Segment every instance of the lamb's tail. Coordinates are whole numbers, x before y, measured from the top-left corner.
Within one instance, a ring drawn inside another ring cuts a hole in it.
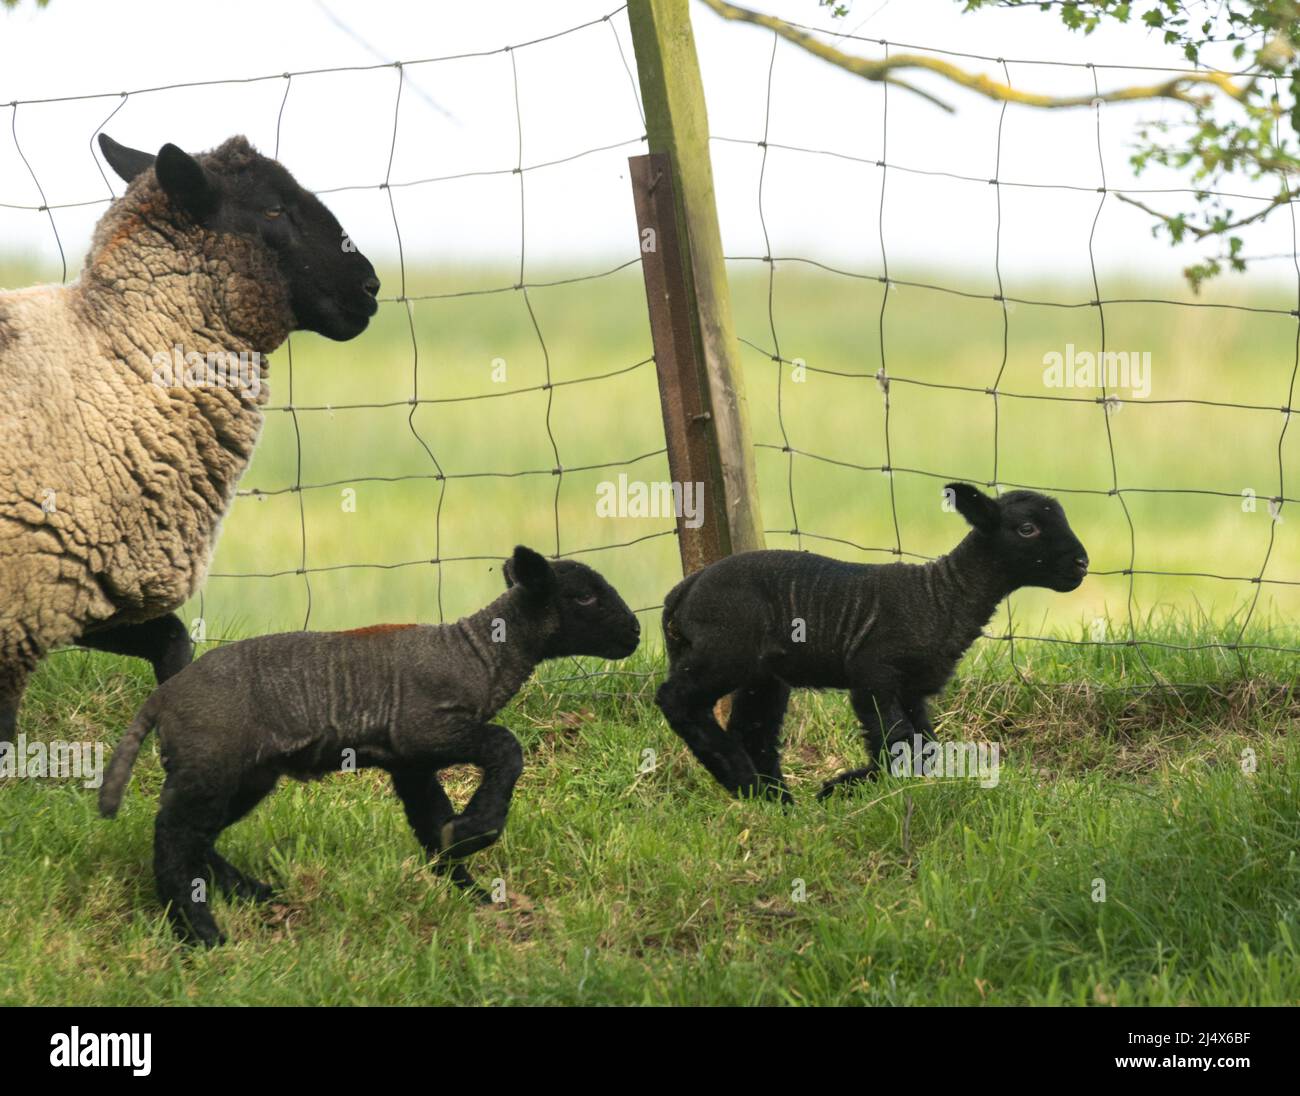
[[[689,643],[675,619],[677,610],[683,598],[700,573],[698,571],[688,576],[665,596],[662,617],[663,632],[665,639],[665,645],[671,663],[675,660]]]
[[[111,758],[102,784],[99,791],[99,807],[101,815],[107,818],[114,818],[118,810],[135,761],[144,739],[156,724],[160,707],[159,694],[155,691],[144,704],[119,742]]]

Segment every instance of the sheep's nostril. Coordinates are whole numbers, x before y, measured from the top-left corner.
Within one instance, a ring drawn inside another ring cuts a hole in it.
[[[381,283],[377,276],[371,275],[362,282],[362,287],[365,292],[372,297],[377,297],[381,287]]]
[[[1081,571],[1086,571],[1088,567],[1089,561],[1088,557],[1084,556],[1075,559],[1075,562]]]

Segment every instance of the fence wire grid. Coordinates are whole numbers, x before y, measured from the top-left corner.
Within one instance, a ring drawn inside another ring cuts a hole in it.
[[[1126,579],[1126,636],[1112,639],[1077,639],[1015,632],[1010,610],[1005,631],[983,637],[989,642],[1007,645],[1012,666],[1024,679],[1016,644],[1040,643],[1133,649],[1147,678],[1134,688],[1191,688],[1201,683],[1168,682],[1149,662],[1145,652],[1152,647],[1186,651],[1214,649],[1234,654],[1244,675],[1252,650],[1300,655],[1300,647],[1245,641],[1265,586],[1300,587],[1300,579],[1272,576],[1281,511],[1300,499],[1286,493],[1284,449],[1300,368],[1300,257],[1297,253],[1295,201],[1290,202],[1291,248],[1286,254],[1296,273],[1297,308],[1285,309],[1229,302],[1186,301],[1159,297],[1104,297],[1094,248],[1097,226],[1112,194],[1217,194],[1202,188],[1111,188],[1106,181],[1100,103],[1095,107],[1098,183],[1018,181],[1001,177],[1006,101],[1001,104],[995,138],[993,177],[915,166],[889,159],[890,88],[881,83],[880,152],[876,158],[770,140],[776,61],[784,46],[774,33],[766,77],[766,100],[762,136],[712,135],[713,144],[749,146],[760,150],[756,200],[764,247],[763,254],[726,254],[729,265],[766,270],[767,332],[739,331],[750,386],[772,383],[769,365],[775,372],[778,437],[755,442],[758,452],[784,455],[786,475],[781,498],[767,482],[764,500],[767,537],[787,538],[802,549],[810,541],[898,559],[926,560],[934,557],[907,548],[896,495],[897,477],[971,481],[990,488],[1024,488],[1064,495],[1087,495],[1114,499],[1128,531],[1127,565],[1088,574]],[[646,542],[677,536],[671,521],[661,522],[647,534],[610,543],[575,543],[564,535],[561,501],[566,476],[581,472],[629,469],[651,460],[666,469],[665,448],[611,456],[607,460],[565,465],[553,426],[556,390],[590,385],[654,367],[653,352],[644,354],[579,376],[553,376],[552,356],[529,291],[600,282],[640,263],[630,188],[626,195],[629,258],[594,272],[553,279],[530,277],[527,223],[528,180],[540,171],[616,150],[645,151],[646,131],[637,78],[624,38],[630,39],[624,5],[601,17],[531,40],[490,50],[379,64],[328,67],[239,79],[216,79],[164,85],[114,93],[9,101],[11,138],[39,201],[23,204],[0,202],[0,208],[46,218],[67,280],[67,259],[55,212],[107,204],[114,198],[111,183],[95,159],[108,196],[55,204],[46,200],[46,189],[23,148],[19,126],[26,107],[104,99],[117,101],[88,139],[93,152],[95,139],[132,99],[185,89],[283,81],[273,155],[279,156],[281,129],[291,93],[315,76],[391,69],[395,73],[388,158],[379,181],[317,190],[321,197],[349,191],[375,191],[385,195],[397,248],[397,294],[380,298],[382,307],[401,310],[410,341],[410,395],[400,400],[322,404],[295,402],[294,336],[285,344],[285,402],[267,404],[267,434],[288,428],[292,431],[295,473],[293,482],[263,487],[244,483],[237,494],[242,498],[296,497],[297,501],[297,566],[264,570],[215,571],[208,576],[215,581],[269,580],[301,583],[306,602],[301,626],[311,627],[313,613],[312,576],[336,571],[434,569],[438,621],[444,620],[444,566],[470,562],[498,563],[502,555],[460,554],[445,550],[443,526],[447,487],[452,480],[552,478],[553,557],[559,558],[628,551]],[[1250,574],[1141,568],[1138,560],[1135,523],[1127,498],[1136,494],[1239,497],[1221,489],[1121,483],[1111,419],[1118,398],[1102,384],[1096,396],[1019,391],[1003,386],[1009,359],[1012,307],[1018,305],[1057,310],[1090,310],[1095,313],[1101,353],[1107,351],[1107,308],[1127,304],[1223,310],[1291,318],[1297,323],[1287,392],[1278,404],[1188,399],[1125,401],[1128,407],[1140,403],[1198,405],[1251,412],[1276,423],[1276,492],[1269,501],[1276,511],[1258,567]],[[793,443],[785,411],[791,382],[787,374],[799,359],[784,354],[777,320],[778,268],[807,267],[846,282],[874,283],[881,287],[874,369],[842,369],[799,362],[807,372],[856,380],[879,391],[884,462],[878,464],[855,463]],[[516,155],[512,164],[403,180],[393,178],[403,95],[410,70],[452,62],[507,56],[513,80]],[[518,177],[518,272],[511,284],[429,293],[408,293],[406,252],[394,191],[489,177]],[[626,139],[584,148],[564,157],[525,163],[521,81],[515,55],[579,33],[592,36],[587,48],[615,50],[629,83],[629,129]],[[879,173],[880,197],[877,219],[881,264],[878,270],[850,270],[810,255],[774,254],[769,223],[776,214],[763,191],[771,156],[830,157]],[[939,177],[959,186],[993,188],[997,216],[993,270],[997,291],[989,293],[891,275],[885,225],[890,178],[909,175]],[[517,293],[544,365],[544,381],[533,386],[441,397],[422,390],[415,308],[422,302]],[[1098,197],[1087,245],[1093,292],[1088,300],[1047,299],[1005,294],[1002,265],[1004,187],[1094,193]],[[314,563],[305,494],[363,483],[396,483],[422,480],[437,486],[430,555],[394,562],[358,559],[340,563]],[[990,364],[984,383],[949,383],[891,370],[886,324],[892,294],[901,288],[996,303],[1001,311],[1001,356]],[[1003,451],[1000,404],[1002,400],[1049,401],[1094,405],[1105,427],[1110,483],[1092,487],[1008,481],[999,474]],[[419,427],[416,414],[425,407],[507,399],[499,420],[511,430],[520,425],[509,418],[509,398],[545,391],[544,429],[552,459],[548,466],[502,470],[478,469],[447,471],[446,454]],[[994,426],[991,465],[979,472],[975,465],[941,470],[896,464],[891,444],[891,404],[898,391],[933,389],[966,394],[983,402]],[[409,407],[405,426],[426,468],[397,475],[363,475],[304,482],[303,420],[305,416]],[[1140,635],[1134,580],[1144,575],[1178,579],[1211,579],[1254,587],[1232,641],[1181,645]],[[868,544],[818,531],[802,523],[794,471],[805,464],[835,467],[863,475],[884,475],[888,490],[893,542]],[[884,50],[899,48],[995,64],[1010,85],[1014,65],[1054,64],[1082,71],[1100,96],[1099,72],[1141,67],[1007,59],[818,30],[814,32],[863,42]],[[650,678],[653,673],[616,669],[590,671],[575,661],[571,676],[550,679],[564,682],[594,678]],[[659,417],[657,401],[642,407],[620,409],[622,414]],[[1223,191],[1220,196],[1241,200],[1268,201],[1260,196]],[[680,575],[666,572],[657,588],[666,593]],[[662,606],[648,603],[635,609],[640,614],[652,613]],[[198,612],[202,618],[206,608],[200,591]],[[788,524],[770,520],[787,512]],[[740,200],[737,195],[719,195],[722,201]],[[207,637],[212,642],[227,642],[231,637]]]
[[[1295,199],[1288,202],[1292,249],[1267,258],[1288,258],[1296,275],[1296,308],[1274,308],[1230,302],[1189,301],[1160,297],[1106,297],[1102,293],[1094,244],[1098,223],[1112,194],[1195,194],[1269,203],[1271,197],[1195,187],[1109,187],[1103,153],[1100,72],[1140,68],[1160,72],[1197,71],[1138,66],[1007,59],[794,25],[805,31],[872,44],[888,55],[891,48],[997,64],[1005,84],[1012,87],[1012,65],[1049,64],[1086,73],[1093,87],[1098,184],[1019,181],[1002,177],[1003,131],[1008,101],[1001,101],[994,141],[994,171],[992,177],[918,167],[889,158],[890,86],[880,83],[879,156],[873,158],[770,140],[775,73],[780,52],[793,49],[774,31],[765,84],[766,99],[762,135],[755,138],[713,134],[714,144],[747,145],[761,150],[755,201],[765,250],[761,255],[727,253],[730,264],[758,264],[767,271],[767,337],[740,332],[742,346],[775,366],[776,411],[779,440],[757,440],[755,448],[785,455],[785,491],[789,525],[765,527],[765,535],[788,538],[801,550],[807,540],[900,559],[928,560],[936,557],[905,549],[896,496],[896,476],[925,477],[941,483],[962,479],[990,488],[1024,488],[1046,493],[1114,498],[1128,532],[1128,560],[1124,567],[1089,571],[1089,576],[1118,576],[1126,579],[1125,620],[1128,635],[1114,639],[1069,639],[1061,636],[1017,633],[1014,628],[1014,594],[1008,599],[1006,631],[982,638],[1006,645],[1013,670],[1027,682],[1015,645],[1025,642],[1133,650],[1147,680],[1128,689],[1199,688],[1205,683],[1168,681],[1149,662],[1144,649],[1231,651],[1243,676],[1249,672],[1248,653],[1254,651],[1300,655],[1300,647],[1245,641],[1265,585],[1300,588],[1300,579],[1268,576],[1285,504],[1300,500],[1287,494],[1284,450],[1300,369],[1300,257],[1297,253]],[[1125,406],[1195,405],[1249,411],[1279,422],[1276,429],[1276,492],[1268,501],[1272,521],[1257,570],[1252,574],[1226,574],[1212,570],[1183,571],[1139,567],[1135,524],[1126,495],[1201,495],[1241,500],[1239,493],[1215,489],[1123,484],[1120,480],[1112,418],[1120,399],[1107,389],[1104,368],[1098,395],[1056,395],[1002,387],[1008,365],[1012,307],[1017,304],[1057,310],[1093,309],[1097,320],[1099,359],[1107,350],[1106,307],[1137,304],[1251,313],[1296,319],[1293,354],[1284,398],[1277,405],[1196,399],[1123,400]],[[806,255],[774,254],[764,183],[772,153],[837,159],[879,171],[880,198],[876,223],[882,265],[876,270],[851,271]],[[936,177],[993,190],[996,208],[994,263],[995,292],[980,293],[950,285],[891,276],[885,230],[888,183],[891,173]],[[1054,300],[1005,294],[1001,262],[1003,238],[1003,187],[1095,193],[1098,200],[1089,231],[1087,256],[1093,293],[1085,300]],[[886,323],[891,291],[902,288],[999,304],[1001,310],[1001,353],[985,384],[952,384],[890,371]],[[784,264],[808,266],[840,279],[877,283],[882,289],[877,325],[876,370],[854,371],[830,368],[783,355],[777,320],[777,269]],[[1111,482],[1102,488],[1009,480],[1000,475],[1000,399],[1095,404],[1104,427]],[[968,393],[987,399],[993,427],[991,470],[981,476],[972,468],[940,470],[900,465],[891,458],[891,404],[895,385]],[[878,389],[885,460],[875,465],[856,463],[793,444],[785,410],[795,365],[806,372],[854,379]],[[1179,644],[1140,635],[1134,584],[1139,575],[1242,583],[1254,587],[1233,639],[1214,643]],[[817,532],[801,524],[794,472],[800,461],[883,475],[887,483],[893,544],[870,544]]]

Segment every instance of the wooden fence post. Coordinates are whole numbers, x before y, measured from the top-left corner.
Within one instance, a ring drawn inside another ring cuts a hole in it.
[[[684,575],[726,555],[764,546],[752,444],[715,202],[705,101],[686,0],[629,0],[628,8],[651,154],[630,159],[630,163],[670,469],[674,484],[704,483],[703,524],[693,530],[677,518]]]

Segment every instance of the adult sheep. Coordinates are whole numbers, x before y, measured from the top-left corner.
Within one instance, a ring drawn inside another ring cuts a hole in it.
[[[31,671],[52,648],[71,643],[148,659],[160,683],[190,662],[193,644],[174,610],[195,592],[206,572],[217,532],[261,430],[266,356],[298,329],[345,341],[362,333],[377,310],[378,279],[370,262],[351,245],[335,217],[282,167],[237,135],[209,153],[193,156],[168,143],[154,157],[100,136],[106,162],[129,186],[100,219],[81,277],[74,284],[0,292],[0,552],[0,741],[13,740],[20,699]]]

